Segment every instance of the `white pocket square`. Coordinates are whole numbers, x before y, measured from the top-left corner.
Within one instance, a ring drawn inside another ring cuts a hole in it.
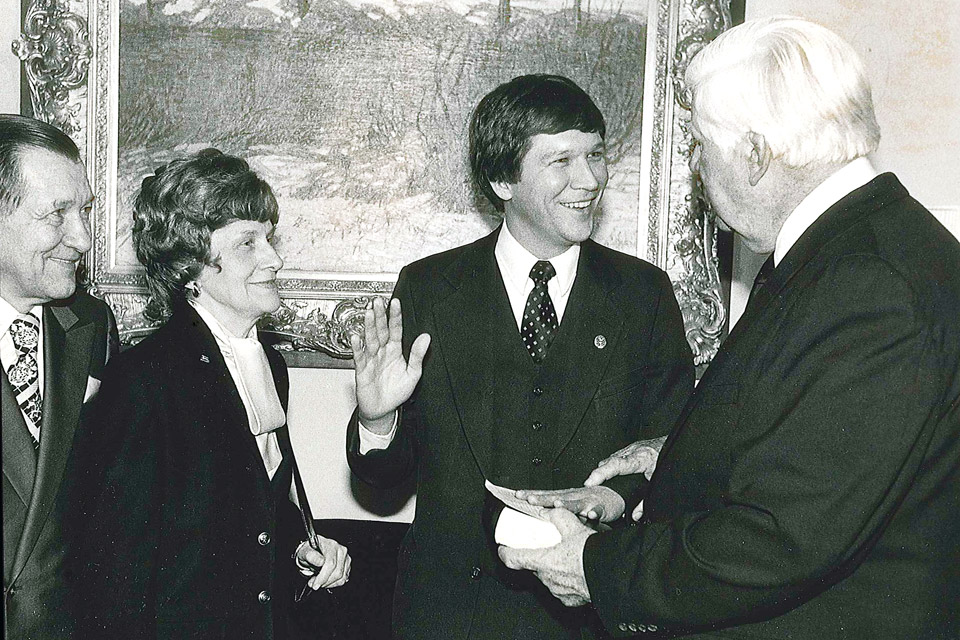
[[[100,387],[101,383],[99,379],[92,377],[88,376],[84,398],[84,403],[90,401],[97,393]]]

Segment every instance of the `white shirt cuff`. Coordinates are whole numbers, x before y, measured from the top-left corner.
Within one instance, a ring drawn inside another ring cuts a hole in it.
[[[376,434],[369,430],[358,420],[359,430],[359,451],[360,455],[364,455],[373,450],[380,450],[388,448],[395,436],[398,424],[398,412],[395,410],[392,427],[387,434],[383,435]]]

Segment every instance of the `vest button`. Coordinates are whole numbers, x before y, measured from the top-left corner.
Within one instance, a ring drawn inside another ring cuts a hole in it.
[[[540,396],[544,393],[541,387],[535,387],[532,392],[535,396]]]
[[[540,430],[543,426],[541,422],[537,421],[533,423],[532,427],[534,431]]]
[[[258,593],[258,598],[259,602],[265,604],[270,602],[271,598],[270,594],[265,590]]]
[[[268,532],[261,532],[257,538],[258,542],[261,546],[265,546],[269,544],[271,539]]]

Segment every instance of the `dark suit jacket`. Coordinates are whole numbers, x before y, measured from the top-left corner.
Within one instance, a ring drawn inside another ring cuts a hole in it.
[[[586,545],[583,562],[593,602],[611,630],[707,631],[719,627],[722,637],[847,639],[943,639],[960,637],[960,258],[958,242],[889,174],[883,174],[838,202],[805,232],[757,294],[710,366],[661,453],[646,502],[643,522],[636,530],[591,536]]]
[[[274,619],[291,598],[290,586],[276,576],[292,563],[287,530],[297,531],[296,510],[287,498],[295,461],[286,426],[277,432],[284,461],[271,482],[267,475],[240,397],[212,334],[194,310],[184,303],[161,329],[117,358],[106,371],[97,412],[89,422],[92,446],[85,454],[84,483],[102,490],[83,503],[81,556],[84,587],[84,638],[138,638],[267,639],[275,637]],[[286,407],[289,379],[283,359],[270,347],[265,348],[281,401]]]
[[[21,640],[70,638],[73,630],[72,602],[65,566],[70,550],[63,536],[66,487],[75,481],[65,472],[84,403],[89,378],[100,380],[109,349],[108,344],[116,345],[115,325],[107,305],[81,291],[69,300],[45,305],[43,313],[44,349],[44,379],[41,445],[37,453],[5,373],[0,378],[0,395],[2,399],[4,606],[4,637]]]
[[[542,366],[537,368],[523,346],[494,255],[497,232],[476,242],[411,264],[402,271],[395,290],[403,305],[405,350],[422,331],[431,334],[432,341],[416,393],[403,408],[398,433],[388,449],[359,456],[356,414],[348,430],[348,460],[357,477],[383,487],[416,473],[417,505],[414,521],[401,547],[394,605],[394,631],[399,638],[578,638],[583,613],[566,611],[529,576],[505,569],[481,523],[485,497],[484,480],[516,488],[562,488],[581,485],[598,461],[635,439],[664,434],[692,389],[693,368],[679,310],[668,277],[654,266],[588,241],[583,243],[576,277],[558,334]],[[636,488],[636,477],[617,485],[627,495]]]

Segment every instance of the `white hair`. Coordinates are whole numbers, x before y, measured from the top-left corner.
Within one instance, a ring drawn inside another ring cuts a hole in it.
[[[723,33],[699,52],[687,68],[685,78],[693,109],[694,124],[702,135],[728,153],[739,150],[749,132],[763,135],[774,157],[791,167],[846,162],[874,151],[879,144],[880,131],[875,118],[870,87],[861,62],[853,48],[831,31],[815,23],[789,16],[778,16],[749,21]]]

